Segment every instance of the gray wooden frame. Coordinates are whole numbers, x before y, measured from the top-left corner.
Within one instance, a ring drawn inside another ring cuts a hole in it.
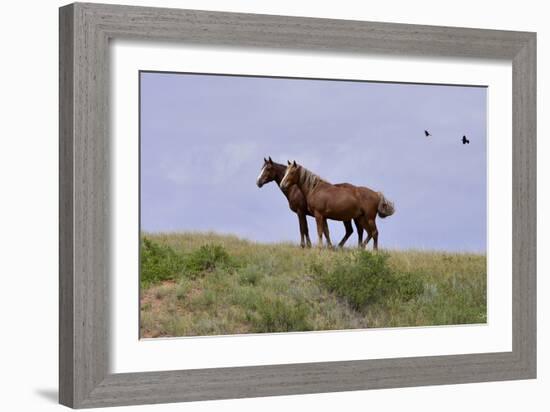
[[[296,394],[533,378],[536,374],[536,33],[321,19],[77,3],[60,8],[60,216],[59,397],[62,404],[76,408]],[[302,50],[324,50],[359,53],[367,52],[506,59],[513,64],[513,348],[512,352],[298,364],[119,374],[109,374],[108,327],[108,266],[109,252],[108,181],[109,171],[108,118],[109,40],[114,38],[177,41],[202,45],[215,44]]]

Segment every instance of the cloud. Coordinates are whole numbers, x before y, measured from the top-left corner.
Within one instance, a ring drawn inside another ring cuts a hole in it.
[[[179,186],[202,184],[206,186],[214,186],[227,183],[238,176],[244,164],[258,157],[258,146],[255,142],[243,141],[241,142],[231,142],[217,145],[216,147],[206,144],[190,145],[183,151],[176,153],[169,153],[159,165],[160,170],[159,174],[169,181]]]

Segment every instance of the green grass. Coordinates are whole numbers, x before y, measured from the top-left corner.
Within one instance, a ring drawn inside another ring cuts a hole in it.
[[[183,267],[183,262],[182,257],[178,254],[170,247],[166,245],[160,244],[148,238],[142,238],[140,246],[140,257],[141,261],[140,274],[140,282],[143,289],[151,285],[162,281],[174,279],[182,273]]]
[[[141,241],[141,266],[140,281],[142,289],[162,281],[173,280],[184,278],[194,279],[216,269],[224,269],[228,271],[232,270],[235,266],[235,261],[228,254],[222,246],[208,243],[200,246],[199,248],[188,253],[178,253],[171,247],[165,244],[159,243],[147,237],[143,237]]]
[[[143,234],[141,244],[141,332],[143,337],[209,335],[251,333],[462,324],[486,322],[486,256],[476,254],[421,251],[384,251],[377,253],[348,249],[335,251],[324,249],[302,249],[292,244],[258,244],[230,236],[198,233],[176,233],[172,234]]]

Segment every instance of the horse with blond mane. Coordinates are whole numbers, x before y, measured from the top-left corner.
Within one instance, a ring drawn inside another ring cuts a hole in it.
[[[306,247],[311,247],[311,242],[309,236],[308,225],[306,215],[313,216],[308,209],[306,200],[304,195],[296,185],[291,185],[285,189],[280,188],[280,184],[284,176],[287,167],[283,164],[276,163],[269,157],[268,159],[264,158],[264,163],[256,182],[257,186],[260,188],[266,184],[273,181],[277,184],[288,201],[289,208],[298,215],[300,234],[300,244],[302,248]],[[344,221],[345,235],[337,246],[343,247],[345,243],[353,233],[351,221]],[[363,240],[363,228],[358,222],[354,222],[358,233],[358,246],[361,247]],[[352,186],[345,183],[336,185],[339,186]]]
[[[365,187],[360,187],[349,184],[337,186],[330,183],[297,163],[288,161],[288,166],[279,187],[284,190],[293,185],[298,186],[306,199],[309,210],[316,220],[319,244],[322,248],[324,234],[328,246],[332,248],[327,219],[343,221],[355,220],[368,232],[368,237],[362,246],[366,247],[372,237],[374,250],[378,250],[378,232],[375,220],[377,215],[384,218],[393,214],[395,209],[393,203],[386,199],[382,193],[373,191]]]

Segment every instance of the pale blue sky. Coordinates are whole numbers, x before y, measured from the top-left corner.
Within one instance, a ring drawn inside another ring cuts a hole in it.
[[[381,247],[474,251],[486,251],[486,88],[474,87],[199,75],[143,72],[141,76],[141,228],[145,231],[213,231],[233,234],[260,242],[299,241],[298,220],[274,182],[259,189],[255,183],[266,155],[281,163],[294,159],[330,182],[348,182],[383,191],[387,197],[395,202],[396,214],[386,219],[377,219]],[[341,222],[329,222],[333,241],[339,240],[344,231]],[[310,237],[316,242],[315,222],[309,217]],[[462,145],[460,138],[465,134],[470,140],[470,145]],[[424,129],[428,129],[434,137],[424,137]],[[355,233],[347,245],[356,245]]]

